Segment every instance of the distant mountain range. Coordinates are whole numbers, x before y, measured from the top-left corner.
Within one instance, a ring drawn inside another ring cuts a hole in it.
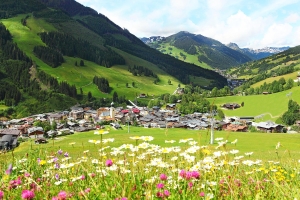
[[[232,43],[225,45],[218,41],[211,38],[206,37],[199,34],[193,34],[186,31],[183,31],[167,37],[159,36],[152,36],[148,38],[146,37],[140,38],[143,42],[151,47],[156,49],[164,53],[169,54],[177,58],[186,62],[191,62],[197,65],[205,68],[224,69],[245,63],[249,61],[256,60],[267,57],[274,54],[287,50],[290,47],[283,47],[279,48],[273,47],[268,47],[261,49],[256,50],[248,48],[239,48],[238,44]]]
[[[235,43],[230,43],[225,46],[228,46],[230,48],[245,54],[254,60],[258,60],[272,55],[275,54],[282,52],[289,49],[291,47],[266,47],[259,49],[245,48],[241,48]]]

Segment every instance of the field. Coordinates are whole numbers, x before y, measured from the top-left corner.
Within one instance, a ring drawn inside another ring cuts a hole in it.
[[[265,115],[260,119],[263,121],[269,120],[276,121],[283,113],[287,111],[288,102],[290,98],[291,99],[300,103],[299,98],[300,100],[300,87],[295,87],[291,89],[286,91],[285,91],[268,95],[262,95],[240,96],[231,96],[214,98],[208,99],[211,103],[213,103],[219,107],[226,103],[236,103],[241,104],[243,101],[245,106],[238,109],[232,110],[227,110],[223,109],[224,114],[227,116],[252,116],[254,117],[260,115]],[[291,92],[293,94],[289,97],[287,97],[287,94]]]
[[[39,19],[28,18],[27,26],[23,26],[19,21],[27,15],[18,15],[20,16],[8,19],[3,19],[1,20],[13,36],[13,40],[18,44],[19,48],[27,54],[31,58],[32,58],[41,69],[55,77],[61,81],[66,81],[70,84],[75,84],[79,91],[80,86],[83,90],[84,94],[91,92],[95,98],[111,96],[115,90],[119,95],[124,95],[128,98],[135,99],[136,94],[145,93],[151,96],[166,93],[173,93],[180,82],[176,79],[170,76],[156,66],[146,61],[116,49],[114,49],[126,59],[126,65],[118,66],[114,66],[110,68],[106,68],[85,60],[85,67],[75,67],[75,61],[79,62],[80,58],[73,58],[64,56],[65,62],[57,68],[52,68],[50,67],[39,59],[33,54],[33,48],[37,45],[45,45],[37,34],[42,31],[52,31],[57,30],[53,26]],[[160,81],[156,86],[153,82],[155,78],[147,77],[134,76],[128,72],[128,66],[132,66],[134,65],[143,66],[148,68],[158,75]],[[93,78],[95,75],[107,78],[110,84],[111,89],[110,94],[105,94],[99,91],[96,86],[92,82]],[[167,84],[169,79],[171,80],[171,85]],[[132,82],[135,82],[135,87],[132,87]],[[128,82],[129,88],[125,87]]]
[[[1,155],[0,166],[1,183],[0,194],[0,199],[50,199],[54,200],[71,199],[114,199],[118,200],[139,199],[246,199],[292,199],[300,197],[300,193],[298,188],[300,167],[299,153],[299,145],[300,134],[239,133],[215,132],[215,141],[213,145],[209,145],[209,132],[178,129],[147,129],[135,127],[129,127],[125,126],[123,130],[109,130],[81,133],[61,137],[46,144],[37,145],[29,141],[23,143],[13,152],[8,152]]]
[[[298,142],[300,138],[300,134],[266,133],[243,133],[219,131],[214,131],[214,138],[222,138],[227,141],[228,139],[227,150],[238,148],[241,154],[248,152],[254,152],[252,158],[268,160],[279,159],[275,153],[275,147],[278,142],[281,142],[283,148],[281,152],[280,158],[298,158],[300,154],[299,150],[300,146]],[[193,138],[198,144],[196,145],[209,145],[210,141],[210,130],[198,130],[176,129],[177,128],[169,129],[161,129],[157,128],[149,129],[130,126],[128,131],[128,126],[124,126],[122,130],[109,130],[109,134],[103,135],[103,139],[112,138],[116,140],[109,145],[113,147],[117,147],[123,144],[136,144],[130,137],[137,136],[149,135],[154,137],[154,139],[151,143],[164,147],[173,146],[180,146],[184,148],[187,145],[183,143],[178,143],[180,139],[184,139]],[[72,135],[60,137],[54,140],[49,140],[48,144],[37,145],[29,141],[22,143],[19,147],[15,149],[14,154],[19,156],[23,156],[30,151],[37,151],[46,150],[49,152],[53,151],[54,152],[61,148],[76,156],[86,150],[90,151],[92,155],[96,156],[99,146],[89,142],[89,140],[100,140],[100,136],[94,134],[94,130],[89,132],[77,133]],[[175,140],[176,143],[166,145],[165,140]],[[239,142],[235,145],[229,144],[237,138]],[[219,144],[215,141],[213,146],[209,147],[213,149]],[[76,144],[69,145],[74,142]]]

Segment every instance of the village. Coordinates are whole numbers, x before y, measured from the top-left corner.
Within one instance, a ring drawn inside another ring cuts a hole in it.
[[[214,116],[210,113],[194,113],[181,116],[176,109],[176,104],[167,104],[164,109],[156,106],[152,108],[133,106],[129,106],[125,109],[121,107],[115,107],[112,102],[110,107],[102,107],[96,110],[86,107],[75,106],[70,108],[70,111],[65,111],[49,113],[39,114],[20,119],[14,119],[7,121],[0,121],[0,150],[8,150],[16,148],[22,139],[27,138],[31,138],[37,143],[46,143],[48,139],[71,134],[93,130],[99,130],[107,126],[116,129],[128,128],[128,132],[130,131],[129,126],[138,126],[146,128],[182,128],[196,130],[207,129],[240,132],[245,132],[249,131],[249,127],[253,127],[258,131],[271,133],[276,132],[283,132],[284,126],[271,121],[263,122],[255,122],[255,117],[227,117],[222,120],[216,120]],[[55,124],[55,127],[48,131],[39,126],[35,126],[36,122],[46,122],[51,125]]]

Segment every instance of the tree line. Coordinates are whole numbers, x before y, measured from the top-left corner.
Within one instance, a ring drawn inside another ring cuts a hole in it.
[[[62,33],[56,32],[44,32],[39,34],[43,42],[46,43],[48,47],[60,52],[63,55],[73,57],[77,57],[94,62],[98,64],[106,67],[110,67],[114,65],[121,64],[119,65],[125,64],[125,59],[108,47],[104,50],[92,45],[88,42],[80,39],[77,39],[70,35]]]
[[[94,76],[93,81],[93,83],[97,86],[99,90],[105,93],[109,93],[110,87],[109,88],[109,83],[107,79],[102,77]]]
[[[58,51],[54,49],[44,46],[35,46],[33,50],[34,54],[44,62],[54,68],[55,68],[61,65],[64,61],[63,55]]]
[[[130,72],[135,76],[139,75],[140,76],[144,76],[142,75],[150,77],[151,76],[155,78],[158,78],[158,76],[151,70],[147,68],[142,66],[138,66],[134,65],[133,67],[129,66],[128,69],[129,73]]]
[[[300,108],[299,104],[295,101],[291,100],[289,100],[288,105],[288,111],[285,112],[282,116],[282,120],[285,124],[290,125],[294,125],[296,121],[300,119]]]
[[[58,80],[50,75],[45,73],[44,71],[38,70],[38,71],[37,75],[40,81],[54,91],[57,92],[67,95],[74,98],[77,98],[77,89],[75,85],[71,85],[66,82],[67,81],[58,82]]]

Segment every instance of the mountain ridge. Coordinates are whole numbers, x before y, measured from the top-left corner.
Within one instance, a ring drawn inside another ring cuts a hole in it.
[[[146,44],[160,51],[164,52],[168,52],[164,46],[169,46],[168,48],[175,47],[183,51],[177,57],[183,57],[183,61],[185,58],[185,56],[181,55],[186,53],[195,57],[194,61],[198,62],[198,66],[201,66],[203,62],[211,68],[220,69],[224,69],[247,62],[252,60],[251,58],[244,54],[238,51],[234,50],[230,48],[218,41],[214,39],[198,34],[189,33],[188,31],[181,31],[177,33],[166,37],[154,36],[149,38],[145,38],[141,39]],[[174,56],[173,51],[168,53]]]
[[[228,46],[228,47],[241,52],[247,55],[253,59],[253,60],[257,60],[270,56],[274,54],[277,54],[284,51],[289,49],[290,48],[289,46],[281,47],[267,47],[255,49],[251,48],[241,48],[235,43],[230,43],[225,45]]]

